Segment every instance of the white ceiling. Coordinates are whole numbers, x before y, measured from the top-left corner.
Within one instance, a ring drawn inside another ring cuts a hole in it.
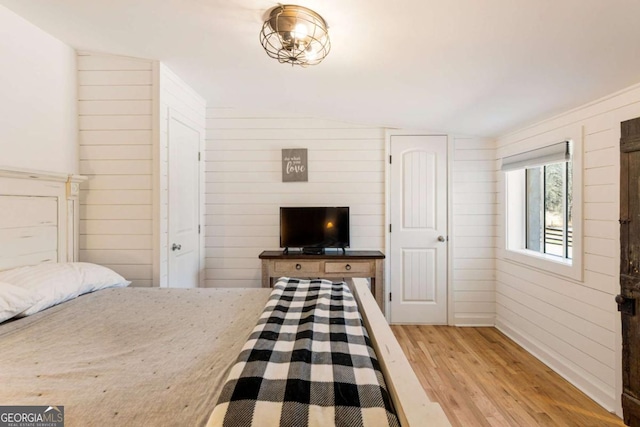
[[[264,0],[0,0],[8,8],[75,48],[162,60],[208,100],[208,106],[245,108],[315,116],[365,124],[476,135],[494,136],[640,82],[640,54],[638,50],[640,5],[638,0],[305,0],[291,0],[319,12],[329,22],[332,51],[322,64],[308,68],[292,67],[269,58],[262,49],[258,36],[265,12],[278,4]]]

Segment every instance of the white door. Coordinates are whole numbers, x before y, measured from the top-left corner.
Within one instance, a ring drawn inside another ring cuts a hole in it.
[[[390,307],[392,323],[447,324],[447,136],[395,136],[391,138],[390,193],[390,217],[391,221],[390,246],[390,276],[392,297]]]
[[[199,153],[200,137],[199,132],[183,122],[172,116],[169,120],[168,142],[169,150],[168,190],[169,188],[168,231],[169,260],[168,269],[168,286],[184,288],[197,287],[199,282],[199,211]]]

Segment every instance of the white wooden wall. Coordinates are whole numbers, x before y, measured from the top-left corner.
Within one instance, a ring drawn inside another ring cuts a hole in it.
[[[206,213],[206,286],[260,286],[260,262],[257,255],[264,249],[279,249],[279,207],[289,205],[347,205],[351,207],[352,248],[384,250],[384,173],[386,161],[384,157],[384,129],[362,127],[344,123],[317,119],[243,113],[229,109],[207,109]],[[453,138],[452,201],[452,216],[453,224],[452,293],[455,312],[452,322],[462,325],[493,325],[495,316],[496,165],[495,144],[487,139]],[[281,183],[281,148],[307,148],[309,157],[309,183]]]
[[[152,236],[153,202],[152,163],[153,131],[153,61],[116,56],[88,53],[79,53],[77,58],[79,87],[78,99],[80,154],[80,173],[89,179],[82,185],[80,217],[80,260],[106,265],[133,282],[133,286],[152,286],[153,248]]]
[[[621,392],[620,343],[620,319],[614,299],[619,287],[619,154],[620,122],[640,116],[640,87],[635,87],[499,139],[498,150],[499,157],[514,143],[526,148],[528,141],[544,133],[572,126],[581,126],[583,134],[583,230],[583,281],[574,281],[504,260],[504,215],[500,214],[498,222],[500,234],[497,256],[497,276],[496,293],[497,327],[522,345],[609,410],[619,410],[619,397]],[[502,214],[504,207],[504,191],[503,174],[499,174],[499,209]]]
[[[168,142],[169,116],[173,116],[188,124],[199,132],[201,136],[201,151],[204,156],[205,133],[206,101],[164,64],[159,64],[159,117],[160,123],[159,130],[158,175],[159,181],[158,185],[159,191],[157,204],[160,208],[157,213],[158,225],[158,234],[156,246],[159,250],[159,277],[155,281],[161,286],[168,286],[168,258],[169,254],[168,241]],[[204,224],[204,171],[203,169],[201,187],[201,224]],[[203,269],[200,281],[204,286],[204,231],[201,235],[201,265]]]
[[[207,109],[206,195],[206,286],[259,287],[261,275],[259,253],[265,249],[279,249],[279,206],[318,205],[349,206],[351,215],[351,245],[353,249],[384,250],[384,129],[364,127],[335,121],[244,113],[226,109]],[[309,182],[283,183],[281,179],[281,148],[308,148]]]
[[[453,276],[449,282],[453,288],[450,294],[453,298],[453,315],[449,321],[456,325],[476,326],[485,325],[493,326],[495,321],[495,251],[497,231],[496,222],[497,207],[496,192],[497,167],[495,145],[492,140],[475,138],[453,137],[452,181],[450,185],[452,201],[451,227],[452,261],[451,269]]]

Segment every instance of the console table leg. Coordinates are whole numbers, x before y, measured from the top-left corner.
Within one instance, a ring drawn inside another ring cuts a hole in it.
[[[372,278],[372,288],[371,290],[383,314],[385,314],[385,304],[384,297],[385,293],[384,272],[384,260],[380,259],[376,259],[375,264],[375,278]]]
[[[269,272],[269,265],[267,260],[262,260],[262,287],[265,288],[270,288],[271,286],[271,280]]]

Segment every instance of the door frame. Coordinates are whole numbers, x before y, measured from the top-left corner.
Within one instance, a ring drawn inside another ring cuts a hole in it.
[[[167,208],[167,217],[164,225],[166,228],[166,244],[165,248],[167,263],[167,281],[170,277],[170,263],[169,259],[171,255],[170,242],[171,193],[169,189],[170,187],[170,169],[171,159],[169,155],[171,142],[171,122],[175,121],[180,123],[198,134],[198,151],[199,155],[198,164],[198,199],[197,203],[198,209],[197,217],[199,230],[198,235],[198,280],[197,287],[204,287],[203,257],[205,249],[203,243],[204,239],[203,220],[203,181],[204,171],[202,158],[204,137],[203,132],[195,122],[171,107],[167,108],[166,140],[167,166],[166,198]]]
[[[447,207],[447,235],[448,241],[446,258],[447,260],[447,325],[453,325],[455,316],[455,307],[453,301],[453,288],[452,284],[453,272],[452,259],[453,261],[453,245],[454,239],[452,231],[453,221],[452,214],[453,213],[451,191],[453,155],[453,147],[451,135],[446,134],[439,132],[435,132],[412,130],[402,130],[385,128],[385,154],[384,158],[385,168],[385,218],[384,222],[385,232],[385,272],[385,280],[386,286],[384,298],[385,308],[385,316],[388,323],[391,318],[389,299],[389,295],[391,291],[391,271],[390,264],[391,260],[390,251],[390,237],[389,227],[391,215],[390,197],[391,193],[390,170],[389,157],[391,153],[391,140],[392,136],[445,136],[447,140],[447,187],[446,191]]]
[[[198,149],[201,156],[198,166],[198,210],[198,218],[201,229],[198,241],[198,287],[205,287],[205,274],[203,269],[205,265],[205,238],[204,221],[205,161],[204,157],[205,141],[204,129],[191,119],[170,106],[162,105],[162,112],[159,106],[154,106],[154,115],[157,119],[152,130],[154,136],[152,161],[153,165],[153,237],[153,287],[167,287],[170,251],[169,246],[169,212],[170,208],[168,171],[169,165],[169,143],[170,123],[173,118],[199,133],[199,142]]]
[[[201,99],[201,110],[191,110],[192,115],[188,117],[181,113],[173,104],[168,102],[166,98],[166,89],[160,84],[172,75],[176,75],[158,61],[152,61],[151,125],[152,143],[152,228],[152,287],[167,287],[168,273],[168,214],[163,218],[165,201],[168,210],[168,137],[170,117],[174,116],[178,117],[189,126],[198,129],[200,135],[199,150],[201,157],[199,164],[199,223],[201,227],[199,242],[199,287],[205,287],[205,231],[204,227],[205,221],[206,120],[206,112],[205,101],[194,91],[185,85],[190,97]],[[202,116],[196,117],[199,111]]]

